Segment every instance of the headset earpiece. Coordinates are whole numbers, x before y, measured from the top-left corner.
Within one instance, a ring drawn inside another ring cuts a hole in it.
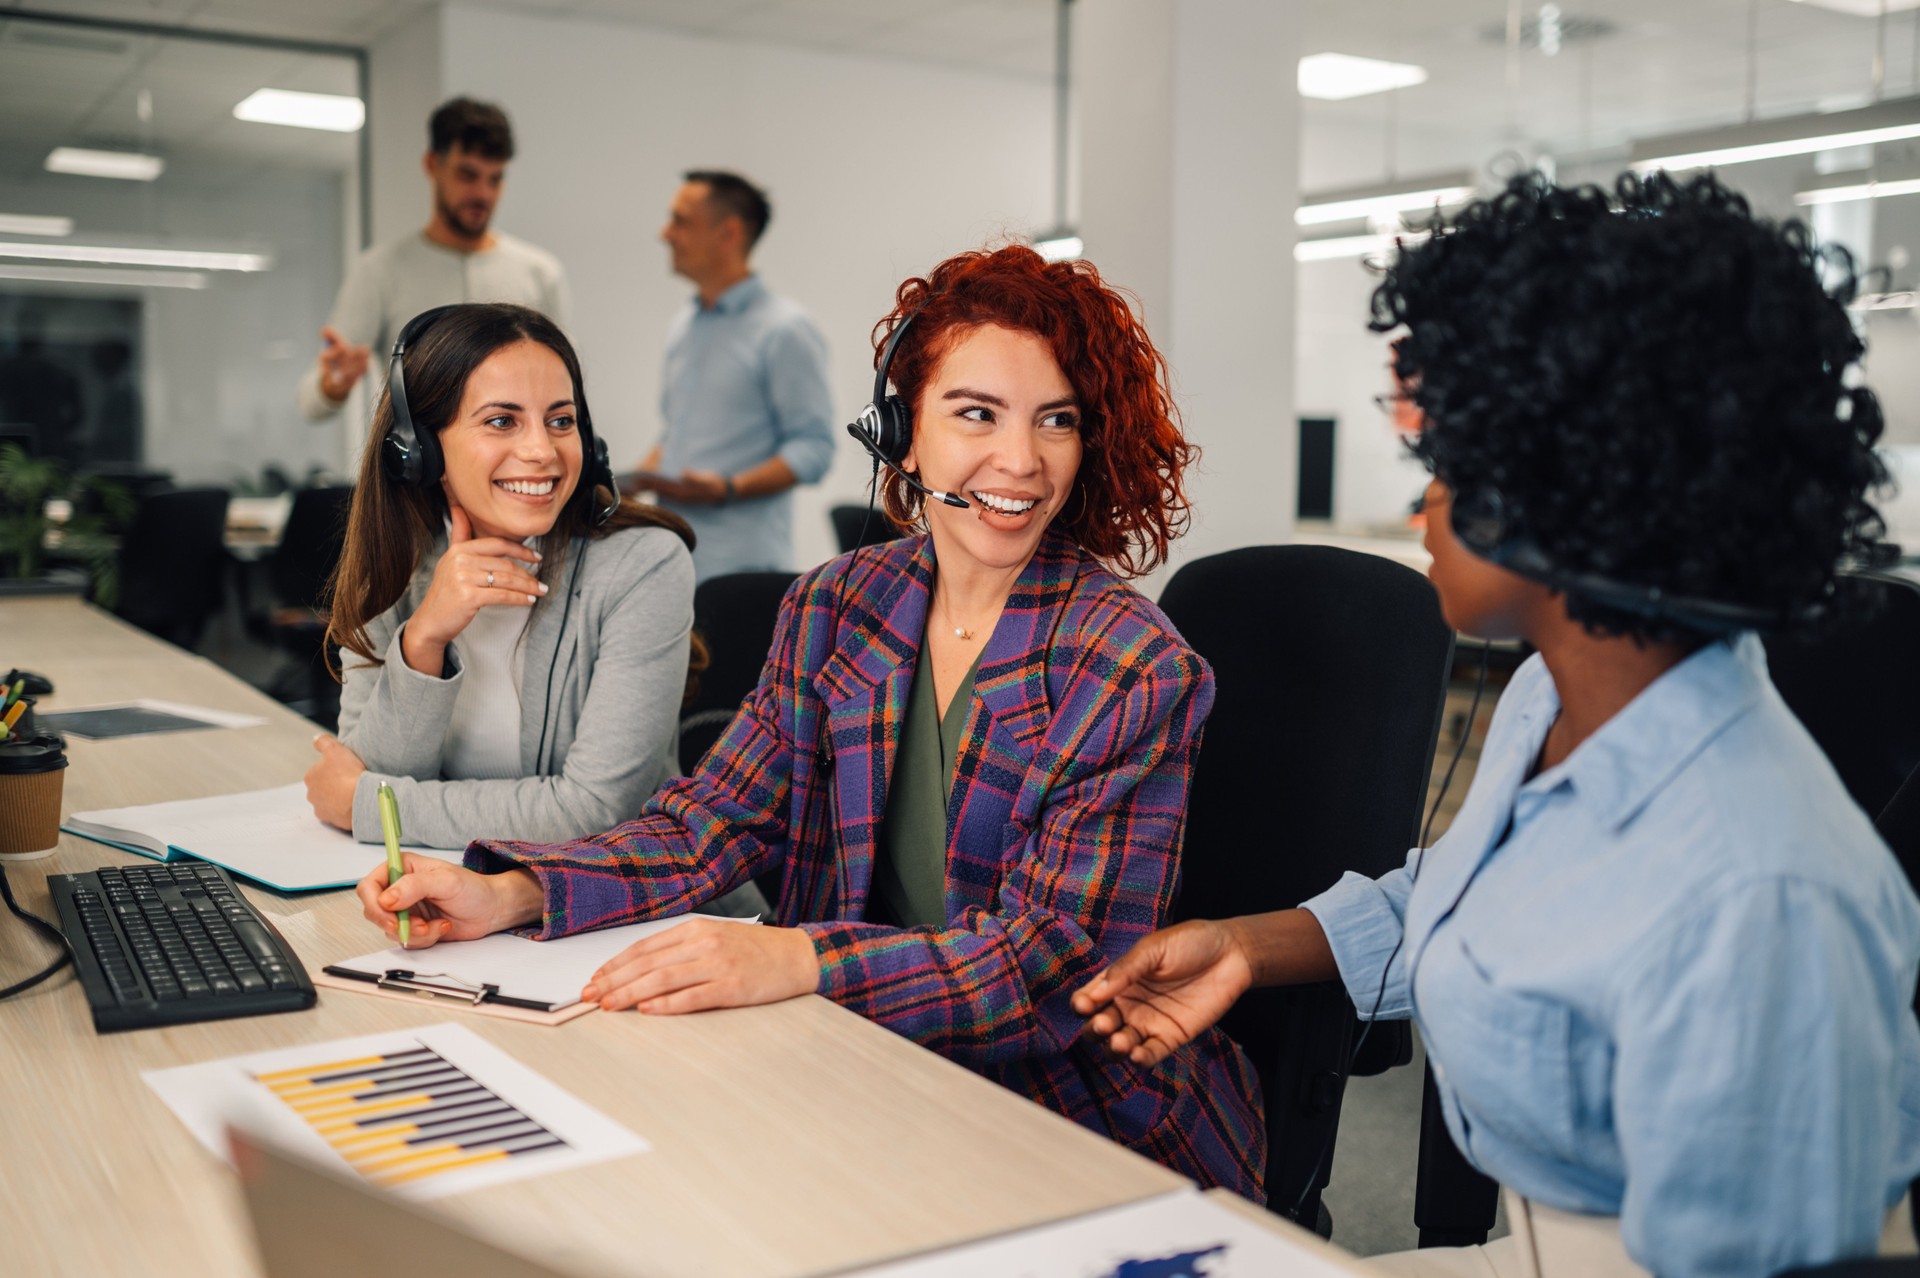
[[[847,430],[878,461],[897,471],[901,468],[912,445],[912,411],[906,401],[888,391],[891,363],[904,336],[918,314],[918,310],[908,314],[890,334],[877,365],[872,399]]]
[[[404,355],[440,316],[455,307],[449,305],[432,308],[417,315],[404,326],[396,339],[391,352],[388,389],[392,420],[381,446],[383,467],[394,482],[411,487],[431,488],[437,485],[443,472],[443,462],[436,431],[419,432],[412,416],[405,383]]]
[[[580,483],[580,496],[589,526],[597,528],[605,525],[619,509],[621,498],[611,465],[609,448],[606,442],[592,433],[583,416],[582,420],[584,465]],[[598,494],[599,488],[605,488],[609,495],[606,504],[601,503]]]

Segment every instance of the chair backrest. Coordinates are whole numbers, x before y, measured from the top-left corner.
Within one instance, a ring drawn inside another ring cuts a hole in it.
[[[273,596],[281,606],[320,609],[323,594],[343,550],[347,514],[353,491],[351,485],[308,488],[295,494],[279,542],[268,563]]]
[[[1400,864],[1415,841],[1439,726],[1453,643],[1433,589],[1420,573],[1381,557],[1328,547],[1280,546],[1234,550],[1185,564],[1168,583],[1159,603],[1191,646],[1213,666],[1217,690],[1192,785],[1176,918],[1223,917],[1292,907],[1334,883],[1346,869],[1377,876]],[[1318,1189],[1324,1183],[1354,1026],[1354,1010],[1338,985],[1252,992],[1221,1023],[1247,1052],[1262,1080],[1267,1102],[1269,1202],[1313,1228],[1320,1219]]]
[[[1768,639],[1765,646],[1774,685],[1827,756],[1856,803],[1869,814],[1881,812],[1920,761],[1920,629],[1920,584],[1902,577],[1874,574],[1846,578],[1843,588],[1864,596],[1863,621],[1840,632],[1814,639]]]
[[[831,507],[830,515],[840,552],[845,553],[866,545],[874,545],[897,539],[902,535],[881,510],[874,508],[869,519],[869,507],[865,505],[843,504]]]
[[[123,538],[120,553],[120,599],[117,611],[122,617],[181,647],[191,647],[219,602],[224,560],[223,541],[229,494],[224,488],[193,488],[155,492],[143,498]]]
[[[680,729],[680,758],[683,769],[690,772],[723,731],[743,700],[757,684],[770,648],[782,598],[798,574],[786,572],[749,572],[710,578],[697,586],[694,595],[694,625],[708,646],[710,664],[700,676],[696,695],[682,710]]]

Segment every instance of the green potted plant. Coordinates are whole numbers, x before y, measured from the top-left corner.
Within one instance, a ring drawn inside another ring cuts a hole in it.
[[[108,479],[87,476],[76,483],[58,459],[30,457],[18,444],[0,444],[0,593],[35,593],[60,588],[58,579],[49,580],[46,570],[49,550],[84,570],[72,586],[88,586],[90,597],[108,609],[118,600],[118,531],[125,528],[133,515],[134,499],[123,486]],[[53,526],[47,515],[48,500],[63,496],[74,498],[90,494],[95,512],[71,517],[58,527],[56,537],[48,537]]]

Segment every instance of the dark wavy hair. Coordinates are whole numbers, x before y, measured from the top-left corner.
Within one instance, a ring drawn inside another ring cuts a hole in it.
[[[1393,346],[1393,370],[1425,418],[1412,450],[1451,489],[1493,488],[1559,569],[1803,617],[1783,629],[1804,628],[1834,590],[1837,567],[1848,558],[1873,559],[1886,529],[1866,495],[1889,478],[1873,449],[1884,428],[1878,400],[1850,371],[1865,351],[1845,309],[1857,285],[1850,256],[1836,246],[1816,246],[1806,225],[1755,218],[1744,198],[1705,174],[1684,183],[1658,173],[1620,176],[1613,189],[1556,187],[1537,174],[1516,178],[1499,194],[1430,224],[1431,239],[1401,247],[1372,298],[1372,329],[1407,331]],[[1698,637],[1699,633],[1604,606],[1573,592],[1567,614],[1593,632],[1655,640]]]
[[[955,340],[979,326],[994,325],[1035,334],[1047,343],[1074,391],[1079,412],[1083,455],[1074,488],[1055,526],[1123,577],[1144,575],[1165,560],[1171,541],[1185,531],[1191,509],[1182,481],[1199,450],[1185,439],[1167,385],[1167,366],[1121,293],[1103,281],[1094,265],[1083,260],[1048,263],[1030,247],[1010,246],[994,251],[965,252],[941,262],[924,278],[910,278],[898,287],[895,308],[874,327],[875,365],[891,332],[911,315],[914,324],[894,356],[889,375],[900,396],[918,412],[922,394]],[[891,471],[884,482],[885,512],[901,528],[919,527],[923,510],[921,496]]]
[[[369,624],[397,602],[443,531],[449,508],[441,486],[413,487],[395,481],[383,466],[382,445],[395,420],[390,395],[383,389],[375,409],[372,432],[364,448],[346,523],[342,555],[325,592],[330,612],[327,641],[374,667],[384,664],[368,633]],[[522,341],[533,341],[556,353],[569,372],[578,419],[590,422],[580,362],[569,340],[554,322],[538,311],[507,303],[468,303],[450,309],[429,325],[407,352],[404,376],[416,431],[443,431],[456,415],[469,377],[491,354]],[[551,530],[540,539],[539,579],[552,585],[560,581],[573,544],[636,526],[664,526],[692,548],[695,537],[685,520],[661,507],[623,498],[605,524],[591,524],[587,501],[577,495],[567,501]],[[690,647],[688,698],[697,687],[697,676],[709,664],[706,646],[696,633]],[[595,505],[613,498],[603,486],[591,493]],[[585,456],[579,484],[588,483]]]

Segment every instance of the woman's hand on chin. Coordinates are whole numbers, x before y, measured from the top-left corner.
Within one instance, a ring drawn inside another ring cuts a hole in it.
[[[470,518],[449,496],[450,524],[448,549],[438,561],[425,599],[408,620],[402,638],[402,655],[408,667],[435,678],[443,672],[446,647],[470,624],[481,608],[492,606],[528,607],[549,590],[532,572],[541,558],[536,551],[507,539],[492,537],[473,538]]]
[[[776,1002],[816,991],[821,970],[811,936],[800,929],[757,926],[699,917],[633,944],[596,971],[581,996],[609,1011],[632,1007],[646,1013],[667,1014]]]

